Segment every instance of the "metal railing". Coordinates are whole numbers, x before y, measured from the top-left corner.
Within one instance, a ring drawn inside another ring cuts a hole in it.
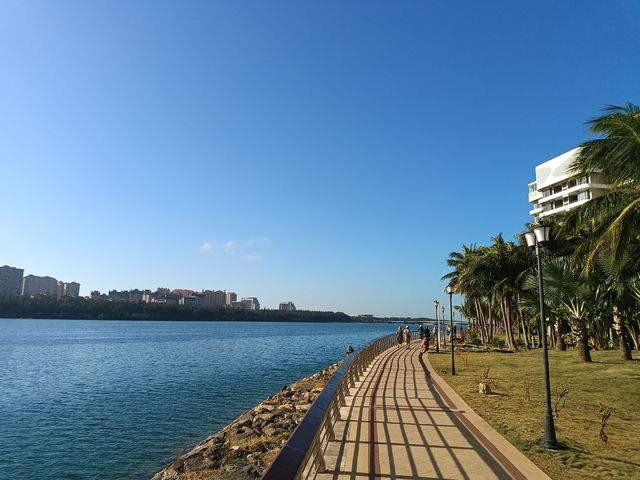
[[[367,347],[358,350],[345,359],[313,403],[308,411],[287,442],[262,477],[262,480],[297,480],[305,478],[314,472],[323,473],[326,469],[324,453],[329,442],[335,440],[334,424],[340,419],[340,408],[346,405],[346,397],[369,366],[380,353],[397,344],[396,334],[373,340]],[[411,336],[415,338],[415,333]]]

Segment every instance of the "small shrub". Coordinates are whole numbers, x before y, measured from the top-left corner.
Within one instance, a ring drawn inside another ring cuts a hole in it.
[[[557,418],[559,418],[559,413],[565,405],[566,397],[569,392],[569,390],[567,386],[563,384],[559,384],[555,391],[555,396],[556,398],[554,402],[553,409]]]
[[[471,340],[471,342],[473,345],[480,346],[482,345],[482,343],[481,339],[476,337]]]
[[[608,443],[608,435],[603,431],[609,418],[611,416],[612,410],[611,408],[605,408],[601,403],[600,405],[599,413],[600,417],[600,424],[599,437],[604,443]]]
[[[506,343],[504,340],[497,338],[493,338],[489,343],[493,346],[501,349],[505,347]]]

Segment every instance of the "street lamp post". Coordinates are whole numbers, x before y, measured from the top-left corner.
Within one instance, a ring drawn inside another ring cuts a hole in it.
[[[439,306],[439,302],[438,300],[434,300],[435,314],[436,314],[435,318],[437,327],[436,328],[437,332],[436,333],[436,353],[439,353],[440,341],[440,324],[438,316]]]
[[[534,248],[537,262],[539,298],[541,341],[543,352],[544,378],[545,384],[545,417],[543,447],[550,449],[558,449],[559,447],[556,436],[551,407],[551,397],[549,373],[548,351],[547,347],[544,293],[541,258],[541,245],[549,241],[550,226],[541,225],[534,227],[532,231],[524,233],[526,240],[528,246]]]
[[[451,337],[450,341],[451,349],[451,374],[454,375],[456,374],[455,369],[454,344],[455,346],[454,339],[453,312],[452,305],[452,296],[454,292],[453,288],[450,285],[446,287],[445,292],[449,295],[450,303],[450,329]]]

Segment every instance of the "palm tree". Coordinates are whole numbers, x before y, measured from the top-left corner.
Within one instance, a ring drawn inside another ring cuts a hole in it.
[[[576,346],[580,360],[584,362],[591,362],[591,358],[588,344],[587,323],[590,301],[592,296],[591,285],[581,278],[580,269],[576,268],[570,257],[546,257],[543,262],[542,270],[545,287],[545,302],[551,315],[557,318],[565,318],[569,321],[573,335],[576,341]],[[531,274],[526,282],[527,288],[532,291],[537,291],[537,275]]]
[[[580,152],[571,167],[574,172],[585,174],[602,173],[613,187],[608,193],[587,203],[581,208],[570,212],[564,220],[563,231],[576,234],[588,226],[591,231],[590,239],[582,244],[589,251],[584,268],[589,269],[605,248],[609,249],[615,261],[620,261],[629,243],[637,241],[640,235],[640,108],[628,102],[625,106],[610,106],[604,109],[607,114],[589,121],[589,131],[601,137],[583,142],[580,146]]]
[[[473,319],[473,323],[483,342],[489,341],[492,335],[488,326],[487,315],[490,309],[486,308],[486,304],[485,300],[489,289],[487,279],[478,273],[481,266],[480,258],[482,254],[482,248],[478,249],[475,245],[470,246],[462,245],[462,252],[451,252],[447,264],[454,270],[442,277],[443,280],[448,280],[450,284],[455,290],[463,295],[466,301],[472,302],[474,315],[467,315],[469,319]]]
[[[640,107],[627,102],[624,106],[610,106],[605,109],[605,114],[588,122],[590,131],[600,137],[580,144],[581,150],[571,168],[576,172],[585,174],[602,173],[612,185],[611,191],[568,213],[563,220],[562,228],[565,234],[572,235],[583,234],[583,238],[573,256],[583,258],[583,275],[587,275],[597,262],[608,264],[609,278],[608,286],[612,295],[612,310],[614,326],[618,334],[621,354],[626,360],[631,358],[627,342],[627,325],[619,302],[624,302],[628,294],[628,285],[619,281],[620,275],[629,259],[629,252],[640,244]]]
[[[469,315],[474,321],[484,342],[489,342],[493,337],[494,329],[499,328],[503,330],[506,336],[506,342],[509,349],[516,350],[516,344],[513,332],[515,325],[518,329],[521,324],[525,337],[525,342],[528,346],[528,333],[524,324],[524,318],[519,309],[519,300],[522,290],[522,273],[532,265],[532,258],[526,247],[505,241],[501,234],[492,238],[491,246],[471,247],[463,246],[461,252],[452,252],[447,262],[453,271],[441,278],[449,281],[453,288],[464,295],[466,301],[473,305],[473,315]]]

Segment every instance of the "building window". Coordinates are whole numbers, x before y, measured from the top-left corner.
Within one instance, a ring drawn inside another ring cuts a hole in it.
[[[543,196],[545,197],[550,196],[552,192],[551,193],[551,189],[545,189],[543,192]]]
[[[587,200],[589,199],[589,191],[578,192],[577,199],[578,201]]]
[[[536,183],[534,183],[528,186],[528,192],[531,193],[535,192],[536,190]]]
[[[545,212],[547,212],[553,209],[553,203],[551,202],[544,205],[543,210]]]

